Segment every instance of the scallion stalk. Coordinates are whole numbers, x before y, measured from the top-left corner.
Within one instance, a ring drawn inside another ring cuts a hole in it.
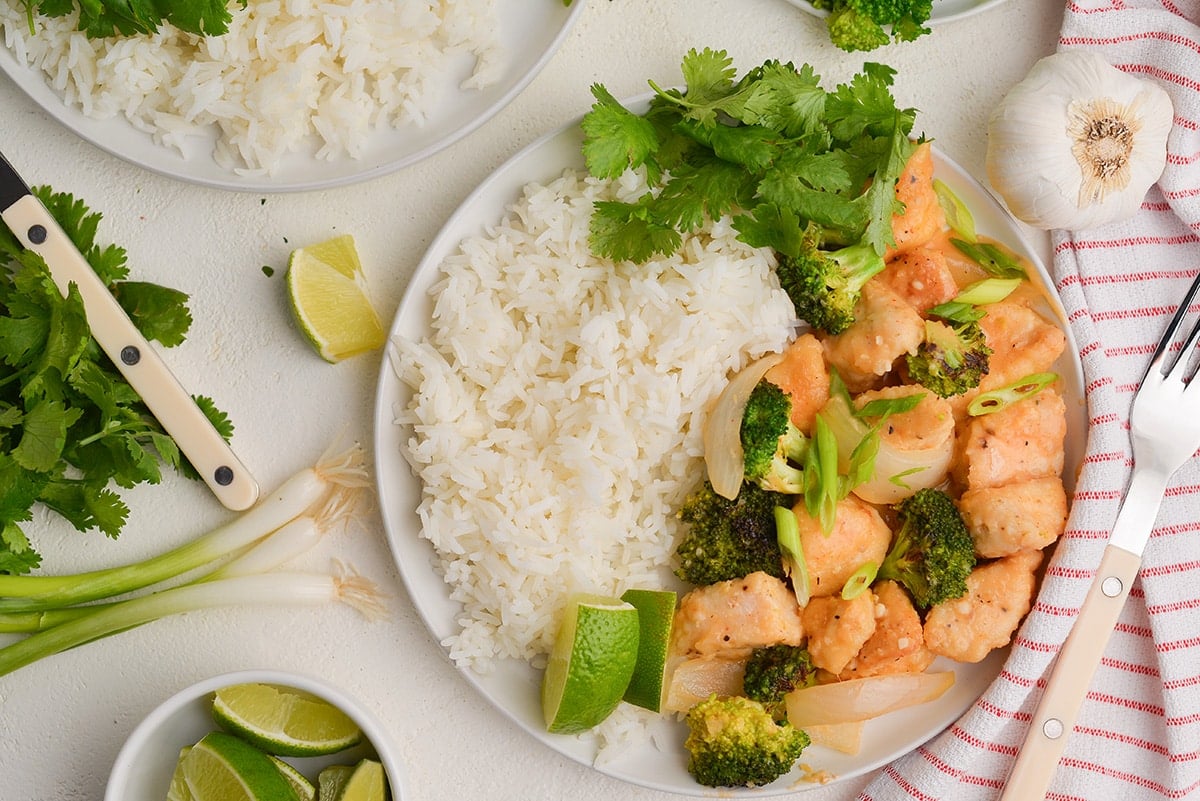
[[[335,602],[346,603],[370,619],[383,614],[382,597],[375,585],[355,572],[340,566],[331,574],[283,572],[234,577],[185,585],[99,607],[92,611],[29,636],[0,649],[0,677],[41,659],[80,645],[136,627],[169,615],[209,608],[238,605],[287,604],[319,605]]]
[[[811,582],[799,534],[799,523],[793,510],[782,506],[776,506],[774,510],[778,544],[782,555],[784,572],[791,580],[794,593],[800,606],[805,607],[811,598]]]
[[[316,466],[298,472],[273,493],[229,523],[179,547],[137,563],[77,574],[56,576],[26,575],[0,575],[0,612],[33,612],[115,597],[165,581],[236,556],[328,497],[331,490],[360,488],[367,483],[363,453],[357,446],[335,456],[324,456]]]

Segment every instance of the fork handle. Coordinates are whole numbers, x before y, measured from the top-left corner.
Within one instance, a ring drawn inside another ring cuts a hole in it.
[[[1117,622],[1141,563],[1140,555],[1110,544],[1106,548],[1096,575],[1069,635],[1058,656],[999,801],[1031,801],[1044,798],[1055,772],[1094,673]]]

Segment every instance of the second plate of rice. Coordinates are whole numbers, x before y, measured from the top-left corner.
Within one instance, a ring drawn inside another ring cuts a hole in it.
[[[6,47],[0,49],[0,69],[57,121],[103,150],[157,173],[203,185],[248,192],[306,191],[367,180],[420,161],[470,133],[515,98],[550,59],[585,6],[584,0],[565,6],[558,0],[477,0],[448,4],[396,4],[371,0],[330,3],[313,0],[255,0],[233,7],[229,33],[204,40],[166,26],[153,35],[91,40],[75,29],[75,16],[34,19],[33,33],[24,6],[15,0],[0,0],[0,27]]]

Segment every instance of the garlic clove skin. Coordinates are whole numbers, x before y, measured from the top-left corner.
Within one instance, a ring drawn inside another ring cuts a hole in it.
[[[1148,189],[1158,180],[1165,166],[1167,139],[1173,123],[1173,107],[1168,93],[1152,81],[1123,73],[1093,51],[1068,50],[1045,57],[1033,65],[1026,77],[1012,88],[990,115],[987,130],[986,168],[990,182],[1015,217],[1038,229],[1082,230],[1130,218],[1139,209]]]

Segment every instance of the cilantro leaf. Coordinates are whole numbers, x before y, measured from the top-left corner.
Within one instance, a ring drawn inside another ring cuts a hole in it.
[[[626,109],[602,86],[596,85],[591,88],[596,102],[582,120],[581,126],[585,136],[583,151],[589,171],[596,177],[615,178],[629,168],[637,168],[652,156],[658,145],[654,124]]]
[[[181,291],[146,282],[123,281],[113,285],[112,293],[146,339],[159,342],[168,348],[182,344],[193,319],[187,305],[188,296]]]
[[[590,224],[590,234],[589,241],[593,251],[600,255],[616,260],[629,260],[639,263],[646,261],[655,255],[672,253],[681,245],[680,233],[670,226],[654,219],[646,203],[631,204],[614,201],[596,202]]]
[[[29,0],[30,8],[50,17],[62,17],[71,13],[78,7],[79,12],[78,29],[85,32],[90,38],[153,33],[163,22],[168,22],[181,30],[201,36],[220,35],[227,31],[231,16],[225,0],[189,0],[182,2],[171,0]]]
[[[881,255],[893,241],[891,219],[902,207],[895,198],[895,183],[916,145],[909,139],[917,111],[900,108],[891,92],[895,70],[887,65],[868,63],[850,80],[826,92],[812,66],[767,61],[738,78],[726,51],[690,50],[682,61],[685,89],[664,89],[650,81],[654,94],[643,120],[649,128],[636,129],[631,114],[598,85],[591,89],[598,101],[584,121],[584,156],[592,176],[612,179],[631,166],[645,165],[650,191],[636,204],[595,204],[590,241],[595,253],[617,260],[643,261],[682,241],[682,232],[696,230],[706,220],[729,215],[741,239],[754,246],[772,247],[785,255],[799,247],[805,230],[817,230],[824,242],[847,246],[864,242]]]
[[[30,546],[28,540],[19,526],[15,522],[9,521],[0,528],[0,572],[8,574],[16,574],[27,573],[36,568],[40,565],[40,557]]]

